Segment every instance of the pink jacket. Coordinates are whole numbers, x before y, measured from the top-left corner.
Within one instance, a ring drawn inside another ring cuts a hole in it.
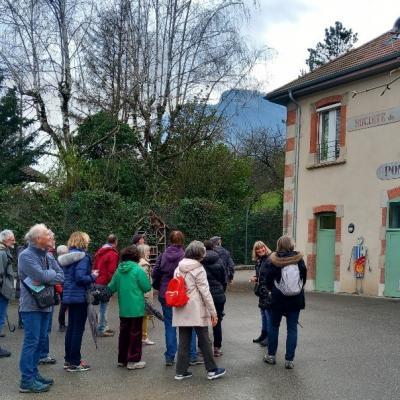
[[[189,299],[188,303],[183,307],[174,307],[172,325],[176,327],[183,326],[193,327],[196,326],[207,326],[211,324],[211,315],[216,315],[216,311],[210,291],[206,272],[203,266],[196,260],[184,258],[179,263],[174,273],[175,278],[178,274],[184,276],[187,288]]]

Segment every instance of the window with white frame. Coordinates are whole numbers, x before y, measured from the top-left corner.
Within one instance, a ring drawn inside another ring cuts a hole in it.
[[[318,144],[317,148],[318,160],[319,162],[334,161],[339,157],[339,152],[340,148],[339,145],[340,123],[340,113],[341,103],[336,103],[331,105],[317,109],[318,117]]]

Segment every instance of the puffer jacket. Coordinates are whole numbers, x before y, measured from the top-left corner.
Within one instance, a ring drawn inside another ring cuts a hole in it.
[[[225,292],[225,271],[222,263],[219,256],[215,251],[211,250],[207,250],[205,258],[201,262],[206,270],[210,291],[213,298],[214,303],[220,304],[225,303],[226,299]]]
[[[62,300],[64,304],[70,304],[85,303],[87,290],[90,288],[95,281],[95,277],[91,272],[92,268],[91,263],[91,257],[81,249],[71,248],[68,254],[58,257],[58,261],[64,271],[65,281],[64,279],[63,294],[63,298]]]
[[[192,259],[184,258],[179,264],[175,271],[174,276],[180,275],[184,277],[187,289],[187,293],[189,297],[188,303],[182,307],[173,307],[173,316],[172,325],[176,327],[193,327],[200,326],[204,327],[210,325],[211,321],[210,319],[211,315],[217,315],[213,300],[209,288],[206,271],[200,262]]]
[[[271,290],[272,295],[271,308],[280,309],[283,313],[287,312],[300,310],[305,308],[304,286],[307,278],[307,269],[303,259],[303,254],[295,251],[287,252],[272,253],[270,257],[272,266],[268,271],[266,276],[267,286],[269,290]],[[298,295],[292,296],[285,296],[275,285],[275,280],[278,284],[281,279],[281,274],[282,268],[291,264],[297,264],[299,269],[300,277],[303,283],[303,289]]]
[[[258,259],[256,265],[256,271],[257,281],[254,292],[259,298],[259,303],[258,305],[260,309],[270,309],[272,300],[271,291],[268,287],[267,282],[267,276],[272,267],[271,258],[270,260],[270,255],[265,255]]]

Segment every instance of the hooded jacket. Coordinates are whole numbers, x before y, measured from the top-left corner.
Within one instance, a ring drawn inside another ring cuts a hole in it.
[[[107,285],[111,281],[112,277],[118,266],[119,257],[118,252],[115,248],[108,244],[104,244],[96,253],[94,259],[94,269],[99,271],[99,275],[96,279],[96,284],[101,285]]]
[[[177,275],[184,276],[187,289],[187,293],[189,300],[185,306],[181,307],[173,307],[173,316],[172,325],[176,327],[186,327],[207,326],[211,323],[210,319],[211,315],[217,315],[213,300],[209,288],[206,271],[200,262],[192,259],[184,258],[180,262],[174,273],[175,278]]]
[[[145,305],[144,294],[151,290],[151,284],[144,270],[136,262],[130,261],[125,261],[120,263],[117,270],[108,286],[112,293],[118,292],[119,312],[120,317],[131,318],[141,317],[145,315]]]
[[[213,298],[214,303],[225,303],[226,299],[225,292],[225,271],[222,263],[219,256],[215,251],[211,250],[207,250],[206,255],[201,263],[202,263],[206,271],[208,281],[211,294]]]
[[[267,286],[270,291],[271,289],[272,297],[271,308],[279,309],[282,313],[286,312],[300,310],[305,308],[304,286],[307,278],[307,269],[303,259],[303,254],[295,251],[286,252],[272,253],[270,257],[272,266],[268,271],[266,276]],[[291,264],[297,264],[299,269],[300,277],[303,282],[303,289],[298,295],[292,296],[286,296],[275,286],[275,282],[280,283],[282,268]]]
[[[71,248],[68,253],[58,257],[58,261],[63,269],[65,278],[63,288],[63,298],[62,300],[64,304],[69,304],[86,303],[86,293],[89,288],[95,281],[95,277],[91,272],[92,269],[91,264],[91,259],[89,255],[81,249]]]
[[[12,299],[14,296],[14,273],[12,265],[13,258],[9,249],[9,248],[2,243],[0,243],[0,295],[1,295],[8,300]]]
[[[152,274],[153,281],[159,280],[160,282],[159,296],[162,298],[165,298],[165,294],[168,283],[173,278],[175,269],[176,269],[179,263],[184,257],[184,251],[183,246],[179,245],[170,245],[163,254],[159,256],[155,264]]]

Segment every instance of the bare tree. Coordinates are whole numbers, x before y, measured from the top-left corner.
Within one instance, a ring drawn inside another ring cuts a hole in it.
[[[284,145],[285,141],[283,131],[282,133],[278,127],[275,131],[269,128],[256,128],[237,134],[234,142],[230,143],[233,148],[239,155],[250,158],[254,161],[253,172],[253,178],[260,192],[275,190],[283,188],[284,154]]]
[[[73,133],[72,124],[74,101],[74,83],[80,71],[80,56],[82,41],[90,24],[91,7],[89,2],[81,0],[0,0],[0,21],[2,32],[2,38],[0,44],[0,66],[6,71],[6,75],[12,84],[16,86],[23,97],[24,101],[28,102],[37,119],[38,125],[38,130],[48,135],[51,143],[58,150],[53,154],[58,156],[69,174],[68,162],[71,150]]]
[[[257,61],[265,55],[265,49],[252,50],[240,34],[239,24],[246,15],[245,0],[209,0],[205,1],[183,0],[119,0],[110,6],[99,9],[97,21],[86,42],[86,80],[81,83],[82,101],[89,106],[108,111],[131,124],[140,135],[139,150],[142,159],[157,156],[158,161],[179,155],[187,149],[213,136],[218,130],[215,123],[208,129],[204,129],[204,122],[210,118],[209,100],[223,89],[235,87],[244,81]],[[171,143],[177,135],[177,123],[191,106],[195,110],[197,119],[186,136],[185,145],[171,151]]]

